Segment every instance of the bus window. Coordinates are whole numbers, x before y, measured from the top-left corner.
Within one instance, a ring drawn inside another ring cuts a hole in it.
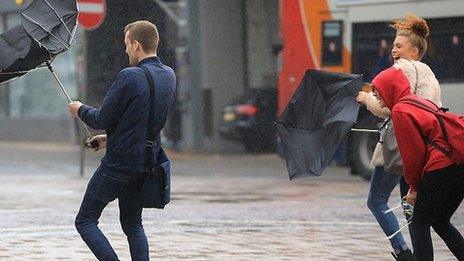
[[[322,25],[323,46],[322,47],[322,65],[329,66],[342,65],[342,37],[343,21],[325,21]]]
[[[460,82],[464,81],[464,17],[453,17],[451,18],[426,19],[429,25],[431,33],[429,39],[429,46],[426,54],[422,60],[429,65],[440,82]]]
[[[380,72],[393,64],[391,53],[392,44],[394,35],[394,30],[389,28],[387,23],[383,22],[375,22],[371,23],[353,23],[353,43],[352,48],[353,52],[352,61],[352,73],[363,74],[363,81],[370,81]]]
[[[428,64],[440,82],[464,82],[464,17],[453,17],[451,18],[435,18],[431,19],[425,18],[429,26],[431,33],[428,40],[428,49],[422,61]],[[390,52],[395,34],[394,30],[388,26],[388,22],[353,23],[352,62],[352,73],[363,74],[364,81],[370,81],[378,73],[392,64]]]

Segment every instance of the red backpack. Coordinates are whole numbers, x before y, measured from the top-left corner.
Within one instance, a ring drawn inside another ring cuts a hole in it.
[[[444,138],[449,144],[451,148],[445,148],[437,144],[431,139],[424,135],[425,142],[435,147],[442,152],[448,157],[456,164],[460,164],[464,163],[464,116],[459,115],[448,112],[447,113],[447,109],[439,108],[432,102],[429,104],[424,103],[423,100],[410,98],[400,99],[400,102],[409,104],[422,109],[430,112],[434,114],[438,121],[440,125],[441,131]],[[433,104],[433,108],[429,105]]]

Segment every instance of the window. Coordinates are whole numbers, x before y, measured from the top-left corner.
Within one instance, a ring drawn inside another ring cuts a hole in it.
[[[449,18],[439,18],[429,19],[425,18],[429,26],[431,33],[428,40],[428,49],[422,60],[424,63],[428,64],[440,82],[464,82],[464,17],[451,17]],[[374,23],[357,23],[353,24],[352,63],[352,72],[364,75],[363,80],[370,81],[379,72],[392,64],[390,52],[395,35],[395,31],[388,26],[388,22],[376,22]]]
[[[452,18],[426,19],[430,28],[429,44],[427,52],[423,59],[423,61],[429,65],[440,82],[460,82],[464,81],[464,17],[454,17]]]
[[[323,45],[322,48],[322,65],[331,66],[338,65],[342,65],[342,52],[343,48],[342,41],[343,21],[327,21],[322,23],[322,28]]]
[[[393,60],[391,54],[392,43],[394,38],[394,30],[388,26],[388,23],[384,22],[377,22],[373,23],[365,23],[353,24],[353,40],[352,49],[353,53],[352,60],[352,73],[363,74],[363,81],[370,81],[381,71],[389,67],[393,64]]]

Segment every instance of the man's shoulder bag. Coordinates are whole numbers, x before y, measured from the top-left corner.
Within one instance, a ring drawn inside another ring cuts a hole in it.
[[[147,130],[146,155],[146,161],[147,175],[142,190],[143,201],[141,205],[145,208],[156,208],[163,209],[170,201],[170,162],[163,150],[161,146],[159,138],[156,138],[158,131],[155,130],[155,82],[147,67],[142,67],[148,79],[149,85],[150,86],[149,91],[150,95],[149,102],[148,129]],[[154,153],[157,153],[156,162]]]

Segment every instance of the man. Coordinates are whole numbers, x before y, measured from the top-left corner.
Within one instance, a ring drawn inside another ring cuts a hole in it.
[[[106,238],[98,227],[98,220],[103,210],[111,201],[118,199],[119,205],[121,226],[128,240],[132,260],[149,260],[149,245],[142,224],[142,198],[141,191],[147,171],[146,160],[146,148],[152,148],[156,160],[164,151],[159,147],[160,137],[159,133],[165,123],[168,112],[174,100],[176,78],[172,69],[162,64],[156,54],[159,38],[156,26],[149,21],[137,21],[127,25],[124,30],[126,51],[131,66],[120,71],[117,77],[107,94],[100,109],[96,109],[76,101],[69,103],[68,108],[73,117],[79,117],[92,128],[105,130],[108,135],[97,135],[88,142],[97,142],[97,149],[107,146],[106,155],[101,159],[101,164],[90,180],[75,222],[77,230],[94,255],[100,260],[118,260],[117,255]],[[155,145],[150,147],[147,142],[147,134],[150,97],[149,91],[150,87],[148,78],[143,68],[147,68],[155,83],[155,109],[154,118]]]

